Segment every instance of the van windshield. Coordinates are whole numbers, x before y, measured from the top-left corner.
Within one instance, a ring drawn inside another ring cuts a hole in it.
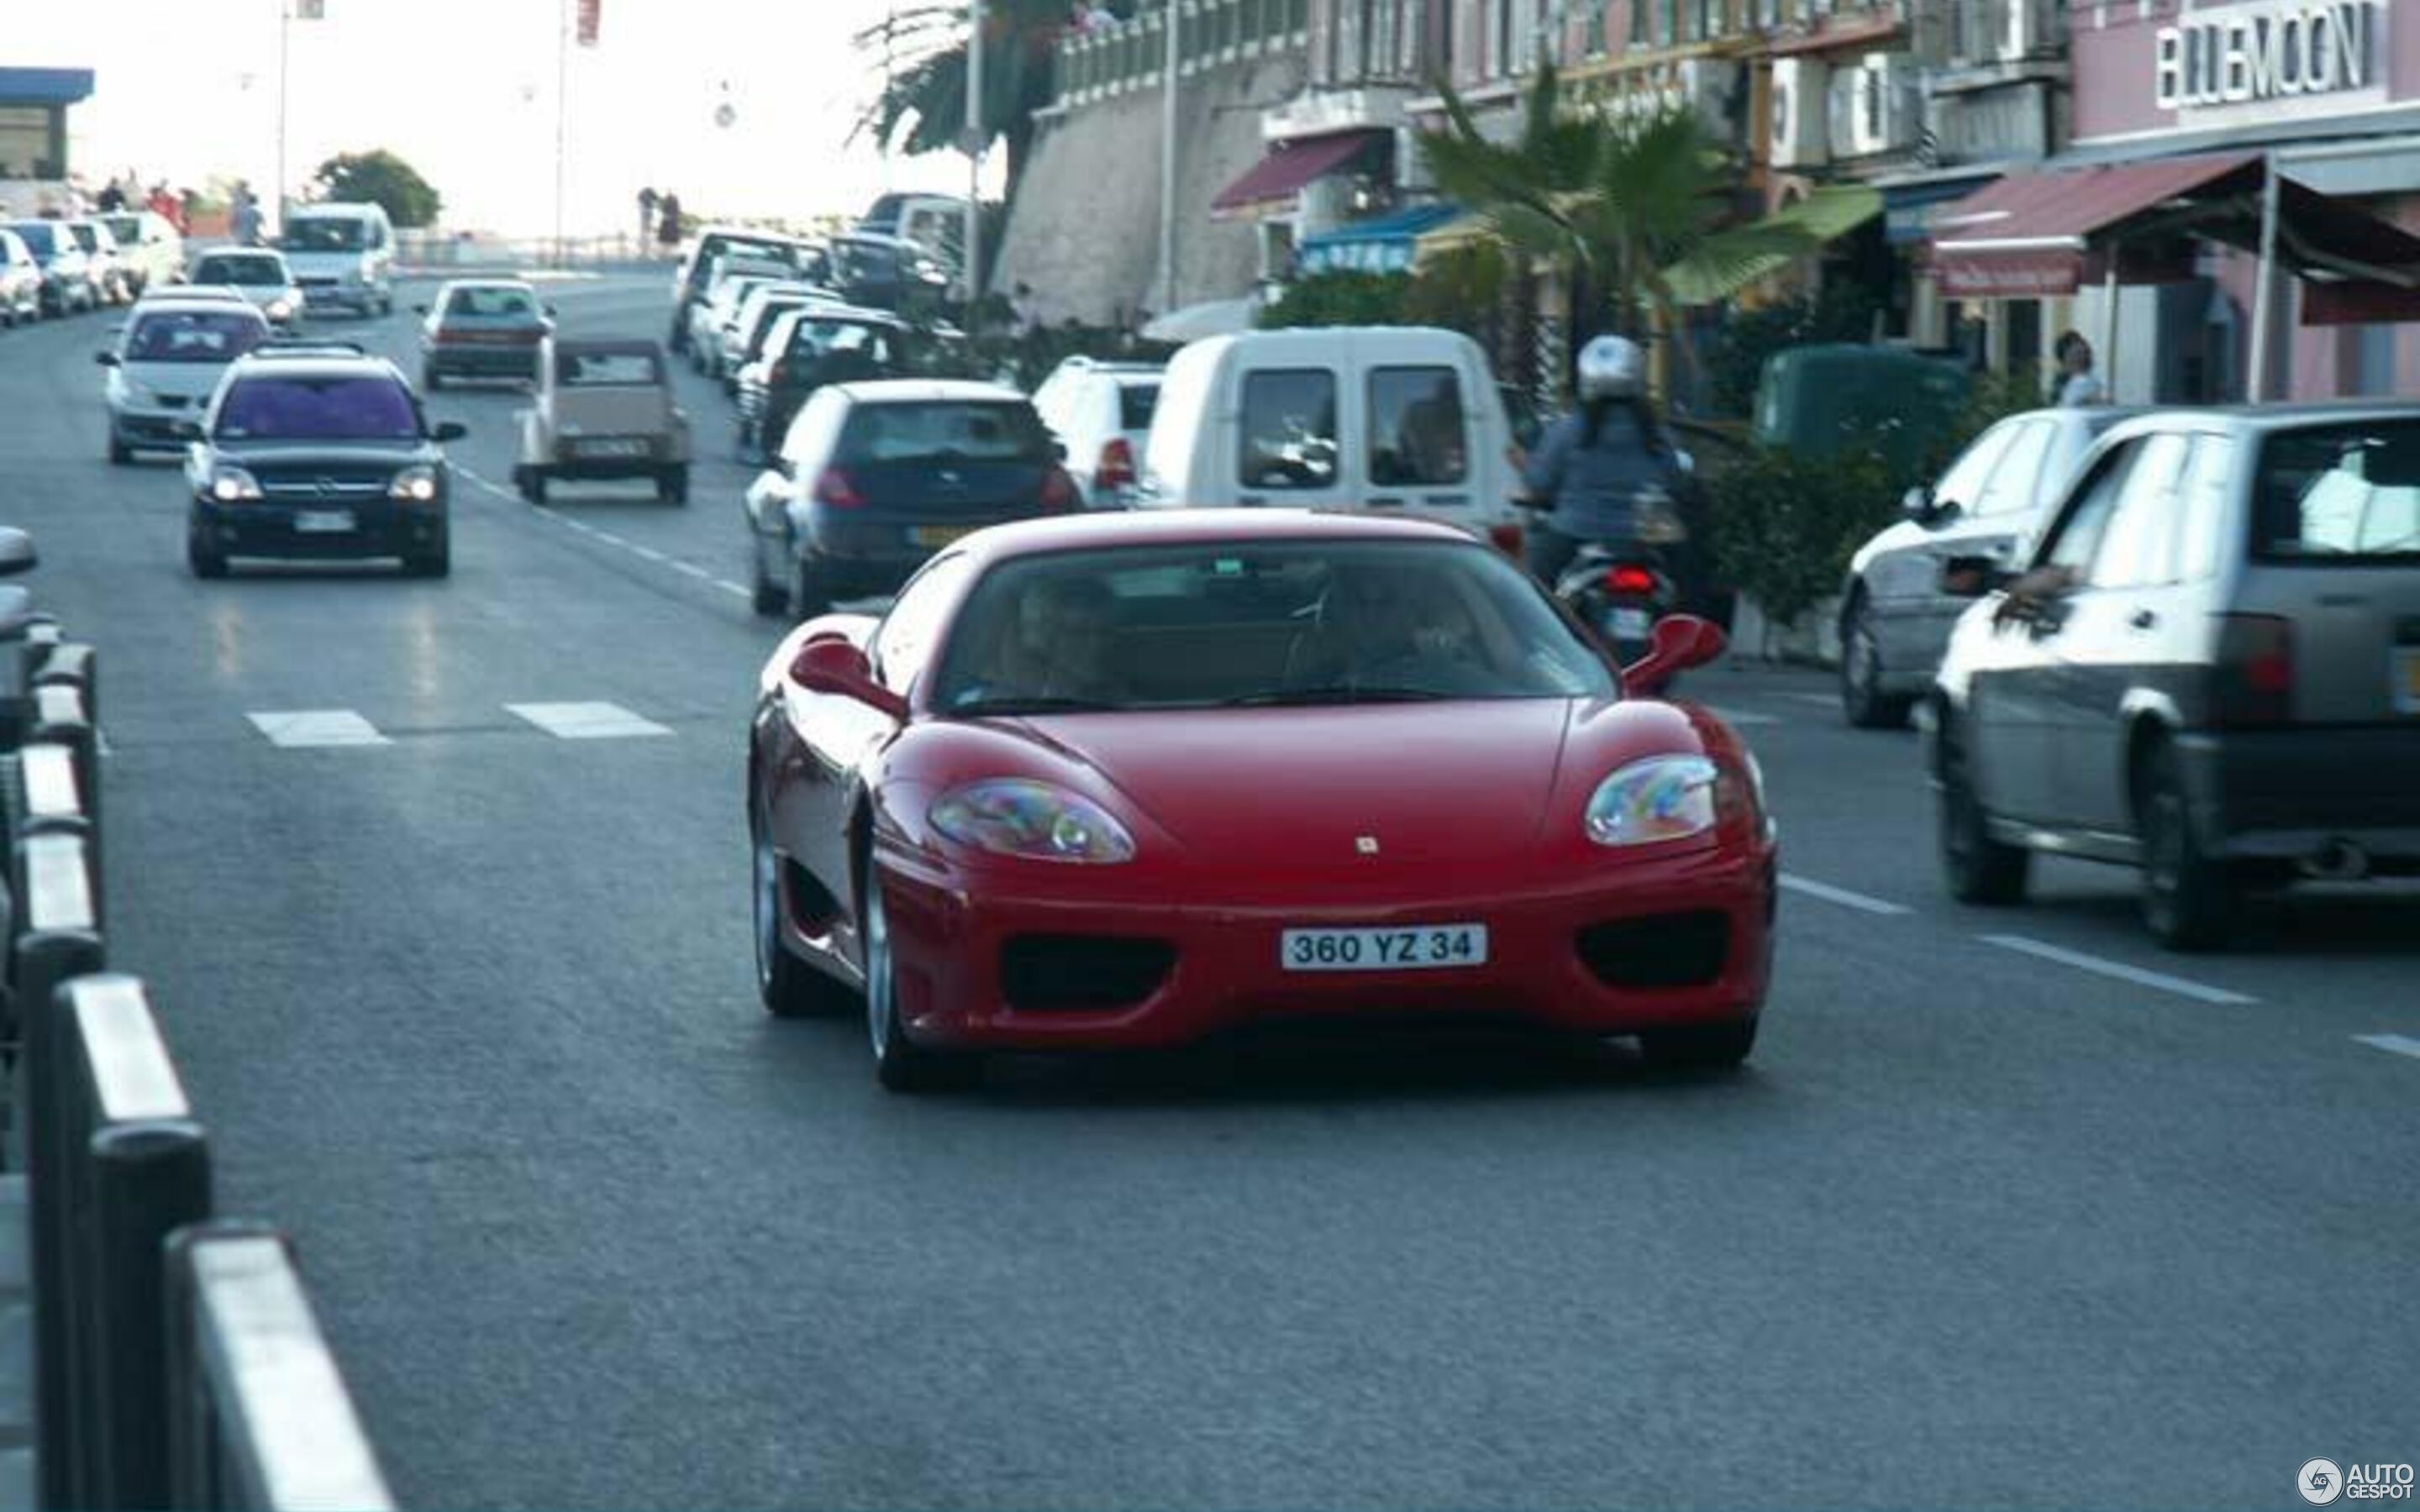
[[[306,252],[343,252],[363,250],[366,244],[366,223],[349,218],[325,217],[297,217],[288,223],[281,244],[287,250]]]

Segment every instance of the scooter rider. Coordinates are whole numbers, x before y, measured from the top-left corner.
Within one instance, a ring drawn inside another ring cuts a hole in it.
[[[1588,342],[1576,361],[1579,409],[1550,425],[1526,465],[1526,505],[1544,514],[1526,532],[1528,566],[1540,580],[1552,586],[1583,543],[1634,539],[1637,496],[1652,486],[1677,493],[1684,480],[1683,463],[1646,397],[1644,352],[1634,341],[1608,334]]]

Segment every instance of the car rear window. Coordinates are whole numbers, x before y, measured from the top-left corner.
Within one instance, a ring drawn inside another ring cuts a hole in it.
[[[365,244],[365,223],[349,218],[318,217],[297,217],[288,223],[281,243],[290,250],[315,252],[338,252],[362,250]]]
[[[11,227],[37,256],[51,256],[58,250],[55,226],[47,223],[17,224]]]
[[[2420,420],[2392,420],[2310,427],[2273,434],[2262,443],[2255,486],[2253,553],[2257,560],[2304,563],[2400,562],[2420,563]]]
[[[136,216],[117,216],[104,218],[103,224],[107,225],[113,236],[121,245],[130,244],[139,241],[141,235],[140,218]]]
[[[240,285],[283,285],[287,276],[280,261],[274,257],[253,255],[213,255],[203,258],[194,269],[194,281],[198,284],[223,284]]]
[[[217,417],[215,436],[229,440],[408,440],[421,436],[420,418],[405,387],[389,378],[367,376],[282,376],[248,378],[228,391]]]
[[[1127,431],[1143,431],[1150,427],[1156,406],[1159,391],[1159,383],[1156,380],[1125,382],[1119,384],[1120,429]]]
[[[655,355],[644,352],[558,352],[556,360],[556,382],[563,387],[655,386],[661,380],[661,368]]]
[[[98,228],[88,224],[73,224],[67,228],[78,246],[88,254],[99,251],[100,239]]]
[[[453,289],[444,313],[450,317],[526,317],[535,315],[537,305],[529,291],[516,288],[466,286]]]
[[[247,306],[231,305],[225,310],[164,312],[139,316],[129,334],[124,356],[127,361],[153,363],[225,363],[259,345],[269,334],[266,323]]]
[[[848,465],[932,461],[1044,461],[1054,456],[1052,439],[1027,404],[983,401],[864,403],[853,409],[840,438],[834,461]]]

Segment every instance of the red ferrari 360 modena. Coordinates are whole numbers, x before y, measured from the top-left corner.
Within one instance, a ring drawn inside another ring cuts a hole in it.
[[[1663,623],[1650,656],[1625,670],[1502,553],[1447,526],[1264,509],[1072,517],[987,529],[939,552],[880,617],[825,615],[794,630],[766,665],[752,731],[749,779],[756,958],[764,1004],[777,1016],[863,1011],[880,1080],[896,1090],[948,1085],[979,1074],[984,1053],[1167,1047],[1269,1017],[1490,1014],[1590,1037],[1637,1035],[1650,1058],[1686,1065],[1735,1065],[1750,1052],[1769,977],[1777,855],[1755,760],[1720,718],[1653,696],[1671,676],[1721,652],[1720,629],[1682,616]]]

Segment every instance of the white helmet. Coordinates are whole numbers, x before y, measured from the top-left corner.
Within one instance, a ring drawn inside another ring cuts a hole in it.
[[[1645,353],[1637,344],[1621,336],[1604,334],[1588,342],[1577,360],[1577,385],[1579,396],[1583,401],[1637,397],[1644,392],[1646,374]]]

